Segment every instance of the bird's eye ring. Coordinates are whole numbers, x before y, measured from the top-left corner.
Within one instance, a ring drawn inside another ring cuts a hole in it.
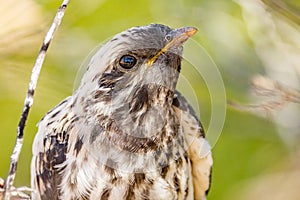
[[[169,42],[169,40],[170,42],[172,38],[171,35],[169,35],[169,34],[165,36],[165,40]]]
[[[130,55],[125,55],[121,57],[119,61],[119,65],[123,68],[126,69],[130,69],[134,67],[136,65],[137,61],[137,60],[134,56]]]

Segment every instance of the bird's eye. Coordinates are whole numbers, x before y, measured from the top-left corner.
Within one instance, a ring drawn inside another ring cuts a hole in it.
[[[170,42],[172,38],[171,35],[169,35],[169,34],[165,36],[165,40],[169,42],[169,40]]]
[[[137,60],[134,56],[130,55],[125,55],[121,57],[119,61],[119,65],[123,68],[126,69],[130,69],[134,67],[136,65],[137,61]]]

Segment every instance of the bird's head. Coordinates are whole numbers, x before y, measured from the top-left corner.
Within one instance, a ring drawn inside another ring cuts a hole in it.
[[[192,27],[185,27],[177,29],[172,29],[164,25],[158,24],[151,24],[147,26],[134,27],[116,35],[99,50],[93,57],[89,64],[88,69],[83,78],[79,89],[87,92],[83,95],[93,95],[102,99],[111,100],[116,96],[120,102],[135,98],[155,97],[160,98],[166,97],[174,92],[180,71],[181,65],[182,46],[186,40],[197,32],[197,29]]]
[[[183,45],[185,41],[197,32],[197,29],[192,27],[185,27],[177,29],[172,29],[166,26],[158,24],[150,24],[152,25],[131,28],[115,36],[109,41],[94,55],[89,64],[87,71],[84,75],[80,86],[77,92],[77,98],[81,102],[79,107],[78,113],[86,113],[90,116],[106,116],[115,121],[118,127],[128,134],[130,133],[136,137],[147,137],[153,134],[158,134],[162,130],[166,123],[166,117],[172,104],[175,89],[178,79],[181,65]],[[80,112],[83,108],[86,112]]]
[[[131,149],[131,145],[135,143],[134,149],[142,149],[138,144],[148,149],[147,143],[143,140],[137,140],[137,138],[161,137],[163,131],[167,123],[166,116],[173,117],[172,122],[177,120],[170,113],[175,89],[178,79],[181,65],[183,45],[185,41],[197,32],[197,29],[192,27],[185,27],[177,29],[172,29],[166,26],[158,24],[151,24],[147,26],[134,27],[116,35],[109,41],[94,55],[89,64],[87,71],[84,75],[80,86],[75,95],[76,99],[80,101],[78,108],[87,111],[78,113],[85,113],[91,119],[85,118],[89,122],[96,123],[91,133],[97,133],[105,127],[112,136],[112,141],[119,141],[121,146],[127,146],[123,149]],[[177,133],[175,126],[172,126],[172,132]],[[155,139],[148,141],[152,144]],[[94,144],[102,144],[100,141]]]

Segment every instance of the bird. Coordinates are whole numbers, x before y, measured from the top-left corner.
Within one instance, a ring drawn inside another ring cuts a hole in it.
[[[153,200],[186,199],[205,200],[210,187],[211,171],[213,162],[210,144],[206,138],[203,127],[193,109],[183,95],[175,89],[181,68],[183,46],[186,41],[197,32],[197,28],[189,26],[173,29],[163,24],[148,24],[150,25],[132,27],[114,36],[97,51],[91,59],[77,89],[73,94],[62,101],[42,118],[38,125],[38,131],[35,137],[32,148],[31,175],[32,199],[58,199],[71,200],[75,199],[128,200]]]

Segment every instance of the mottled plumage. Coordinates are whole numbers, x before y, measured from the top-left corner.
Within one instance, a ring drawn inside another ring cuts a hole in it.
[[[196,199],[203,200],[210,184],[210,173],[212,162],[210,147],[204,136],[203,129],[194,112],[183,96],[175,90],[181,66],[182,44],[196,32],[196,28],[188,27],[173,30],[166,26],[157,24],[152,24],[147,26],[132,28],[115,36],[98,51],[91,60],[79,87],[72,96],[68,97],[52,110],[48,112],[39,124],[39,129],[33,144],[32,177],[33,199],[108,199],[112,200],[135,199]]]

